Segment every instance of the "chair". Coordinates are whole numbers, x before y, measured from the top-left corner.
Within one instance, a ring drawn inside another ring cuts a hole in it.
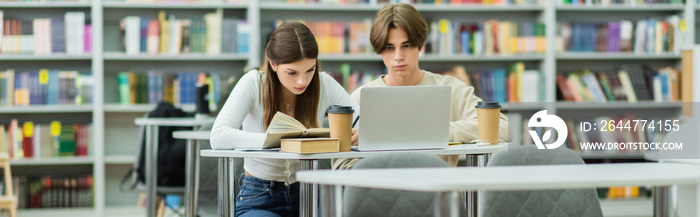
[[[595,189],[566,189],[562,190],[544,190],[522,191],[486,191],[481,194],[480,207],[480,216],[487,217],[603,217],[602,212],[597,194]],[[578,154],[572,150],[562,147],[555,149],[541,150],[532,144],[531,146],[512,146],[507,150],[501,151],[494,154],[486,166],[537,165],[580,164],[584,164],[584,162]]]
[[[218,167],[218,158],[202,157],[200,159],[199,192],[198,203],[200,216],[218,216],[218,184],[217,182],[218,174],[218,169],[210,169]],[[233,168],[233,180],[235,188],[234,197],[237,195],[240,190],[239,181],[240,175],[244,172],[243,165],[244,161],[243,158],[234,158],[235,168]],[[202,140],[200,143],[200,149],[211,149],[210,140]],[[202,125],[201,130],[211,130],[213,123]]]
[[[433,204],[435,197],[435,193],[391,190],[350,187],[346,187],[344,195],[344,216],[351,217],[359,216],[364,217],[379,216],[383,217],[388,216],[399,216],[403,217],[418,216],[432,216],[434,211]],[[448,163],[437,157],[424,154],[412,153],[389,153],[360,160],[352,169],[385,168],[448,167]]]
[[[0,195],[0,209],[7,209],[9,212],[9,217],[17,217],[17,198],[14,194],[13,189],[13,185],[9,160],[9,154],[0,154],[0,165],[3,169],[4,173],[3,173],[5,185],[5,191],[3,195]]]

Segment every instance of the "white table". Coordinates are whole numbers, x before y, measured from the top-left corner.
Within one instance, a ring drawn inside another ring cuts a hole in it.
[[[581,188],[589,188],[626,185],[652,185],[656,186],[679,185],[679,216],[688,217],[700,217],[698,196],[700,192],[698,185],[700,178],[700,165],[660,163],[628,163],[624,164],[559,165],[537,166],[516,166],[465,168],[413,168],[391,169],[375,169],[332,171],[300,171],[296,177],[301,182],[330,185],[336,185],[371,188],[435,192],[442,198],[451,198],[450,204],[454,204],[458,197],[448,197],[453,192],[483,190],[527,190]],[[452,206],[452,210],[436,210],[437,214],[445,212],[455,214],[456,207]]]
[[[146,143],[145,150],[145,162],[146,166],[145,171],[147,217],[155,217],[157,209],[156,199],[157,195],[157,167],[156,167],[158,147],[158,130],[160,126],[192,127],[196,128],[214,121],[214,118],[204,118],[200,119],[190,118],[135,118],[135,125],[145,126],[146,130],[145,138]],[[198,168],[199,162],[198,145],[191,145],[188,141],[186,160],[185,201],[185,208],[186,216],[195,217],[197,208],[196,203],[197,199],[198,177],[199,173]]]
[[[277,159],[300,160],[300,170],[314,170],[318,159],[349,158],[364,158],[388,153],[388,151],[379,151],[359,152],[355,151],[349,152],[309,154],[301,154],[280,152],[262,151],[226,150],[201,150],[201,156],[208,157],[219,157],[219,188],[224,194],[219,196],[219,216],[232,216],[232,207],[221,204],[231,204],[230,199],[233,191],[230,180],[229,167],[233,158],[262,158]],[[467,160],[468,166],[476,166],[475,162],[478,156],[483,156],[487,160],[486,156],[497,151],[507,149],[507,144],[503,144],[480,146],[471,144],[455,145],[444,149],[422,150],[402,150],[390,151],[392,153],[422,153],[432,155],[467,155]],[[311,184],[300,184],[300,216],[316,216],[317,188]],[[474,192],[471,200],[476,204],[476,192]]]

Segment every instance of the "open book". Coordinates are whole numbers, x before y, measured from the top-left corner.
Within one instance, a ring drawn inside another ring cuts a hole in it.
[[[316,128],[306,129],[304,125],[295,119],[281,112],[277,112],[271,121],[266,131],[266,138],[264,142],[262,147],[263,149],[274,148],[280,148],[280,139],[285,138],[301,138],[305,137],[318,138],[328,138],[330,135],[330,130],[327,128]]]

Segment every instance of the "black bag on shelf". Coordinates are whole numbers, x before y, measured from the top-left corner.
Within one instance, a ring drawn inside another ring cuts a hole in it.
[[[158,149],[157,153],[158,157],[157,182],[157,186],[184,186],[185,182],[186,146],[186,140],[180,139],[174,139],[172,136],[173,131],[184,130],[192,130],[192,127],[179,127],[161,126],[158,130]],[[129,190],[133,190],[138,183],[145,184],[145,128],[141,128],[141,142],[137,161],[133,168],[123,177],[120,187],[122,191],[125,183],[131,179]],[[160,102],[153,111],[149,112],[148,117],[194,117],[193,113],[185,112],[169,103],[165,102]]]

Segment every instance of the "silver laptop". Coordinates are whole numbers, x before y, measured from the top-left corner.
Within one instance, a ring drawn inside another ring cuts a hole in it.
[[[361,97],[359,129],[360,133],[358,150],[363,151],[413,149],[438,149],[448,147],[449,133],[449,123],[451,92],[451,86],[408,86],[406,87],[369,87],[361,89]]]

